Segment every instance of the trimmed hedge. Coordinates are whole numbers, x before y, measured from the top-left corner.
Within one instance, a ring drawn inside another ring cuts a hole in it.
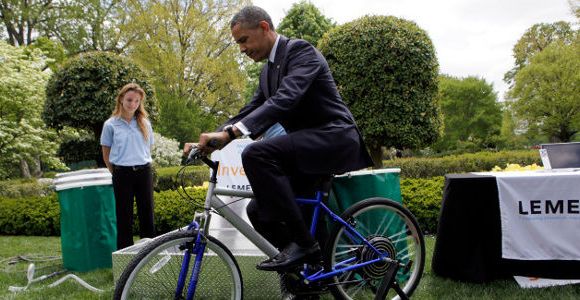
[[[523,151],[483,152],[448,156],[437,158],[405,158],[389,160],[385,160],[382,165],[386,168],[401,168],[401,178],[429,178],[437,176],[443,176],[446,174],[457,173],[489,171],[495,166],[505,167],[508,163],[524,165],[530,165],[534,163],[541,165],[541,158],[536,150],[527,150]]]
[[[49,180],[41,182],[36,179],[15,179],[11,180],[0,181],[0,197],[13,198],[22,198],[38,196],[46,196],[52,194],[54,190]],[[172,190],[176,190],[182,184],[176,176],[181,167],[154,168],[154,189],[156,192]],[[187,175],[185,179],[185,186],[201,186],[204,182],[209,181],[209,169],[205,166],[191,166],[186,169]],[[47,175],[54,177],[53,173]]]
[[[0,197],[0,235],[24,235],[49,236],[60,235],[60,209],[56,193],[53,193],[48,196],[40,196],[16,198],[10,198]]]
[[[154,190],[158,192],[163,191],[171,190],[175,190],[183,184],[180,181],[177,176],[178,171],[183,167],[178,166],[176,167],[156,168],[154,176]],[[209,168],[203,164],[199,166],[192,166],[188,167],[185,171],[187,175],[185,179],[184,186],[201,186],[205,181],[209,181]]]
[[[195,187],[191,188],[188,188],[188,194],[195,200],[187,200],[182,198],[177,191],[170,191],[154,192],[154,211],[155,212],[154,221],[157,235],[162,234],[187,225],[192,221],[196,210],[200,210],[203,206],[207,189],[199,187]],[[138,235],[139,231],[139,226],[138,222],[134,222],[133,230],[135,235]],[[134,220],[138,220],[136,207],[135,206],[134,215]]]
[[[0,197],[0,235],[24,235],[47,236],[60,236],[60,208],[56,192],[46,196],[11,198]],[[175,191],[154,192],[155,214],[155,222],[157,233],[161,234],[189,224],[193,218],[195,210],[202,207],[206,192],[206,188],[195,187],[188,189],[188,193],[195,199],[192,201],[185,200]],[[138,235],[138,222],[135,221],[134,232]],[[135,209],[134,220],[138,220]]]
[[[0,234],[9,235],[27,235],[56,236],[60,235],[60,212],[56,193],[43,197],[27,197],[18,199],[0,198]],[[435,233],[436,231],[442,196],[443,176],[429,179],[401,179],[401,187],[403,202],[417,218],[422,229],[428,233]],[[188,188],[188,192],[194,200],[190,201],[182,198],[177,191],[154,192],[155,214],[155,222],[157,233],[161,234],[189,224],[193,218],[194,212],[202,207],[207,189],[203,187]],[[134,233],[139,234],[138,222],[135,222]],[[137,220],[136,210],[134,210],[134,220]]]
[[[40,196],[45,196],[49,195],[53,193],[53,189],[48,181],[41,182],[36,179],[15,179],[13,180],[0,181],[0,197],[13,198],[18,198]]]
[[[416,217],[424,233],[434,234],[437,230],[437,226],[442,202],[442,195],[444,183],[444,178],[443,176],[428,178],[418,178],[416,179],[406,178],[401,179],[401,192],[404,204]]]
[[[539,156],[536,151],[486,152],[438,158],[413,158],[399,159],[385,162],[385,167],[401,167],[401,190],[404,203],[417,218],[422,229],[427,233],[436,233],[439,213],[441,208],[444,174],[490,170],[495,166],[505,167],[507,163],[518,163],[522,165],[541,164]],[[0,234],[15,235],[60,235],[60,217],[58,201],[55,193],[45,196],[29,196],[41,194],[44,188],[37,188],[32,181],[5,181],[0,183]],[[184,226],[192,220],[196,206],[200,208],[205,198],[206,189],[198,187],[189,188],[195,201],[189,202],[181,198],[175,189],[180,186],[176,175],[181,167],[156,168],[155,203],[155,225],[159,234]],[[200,185],[209,178],[209,172],[206,166],[195,166],[188,169],[187,185]],[[138,233],[138,224],[136,224],[134,233]],[[22,198],[5,198],[10,196],[16,196]]]

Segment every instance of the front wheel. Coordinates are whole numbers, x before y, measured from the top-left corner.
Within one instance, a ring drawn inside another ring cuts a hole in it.
[[[154,240],[137,254],[125,269],[117,282],[113,298],[118,299],[185,299],[186,297],[195,255],[192,255],[184,288],[180,296],[175,297],[175,292],[185,252],[187,248],[191,249],[196,237],[196,231],[178,231],[158,238]],[[220,242],[211,236],[207,236],[207,242],[201,266],[201,270],[195,291],[195,299],[242,299],[243,289],[241,273],[237,263],[231,252]]]
[[[340,217],[359,233],[376,249],[403,265],[395,276],[395,280],[407,296],[411,295],[417,286],[421,278],[425,262],[425,247],[423,235],[414,216],[400,204],[385,198],[370,198],[357,203],[346,210]],[[378,262],[364,267],[344,272],[332,278],[330,289],[336,299],[371,299],[375,298],[385,274],[390,266],[390,263]],[[330,233],[325,254],[326,270],[338,270],[379,257],[375,251],[344,226],[336,226]],[[393,298],[397,300],[398,296],[393,289],[388,289],[384,295],[377,295],[382,299]]]

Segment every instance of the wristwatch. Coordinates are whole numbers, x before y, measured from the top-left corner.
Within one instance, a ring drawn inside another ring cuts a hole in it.
[[[230,139],[231,140],[235,140],[237,138],[233,130],[233,125],[228,125],[224,127],[224,131],[226,131],[227,132]]]

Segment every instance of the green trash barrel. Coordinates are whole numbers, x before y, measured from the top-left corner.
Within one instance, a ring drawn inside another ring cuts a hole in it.
[[[340,214],[353,205],[358,202],[369,198],[378,197],[387,198],[402,204],[402,200],[400,186],[400,168],[370,170],[351,172],[338,176],[333,179],[332,187],[329,202],[329,207],[336,213]],[[390,215],[377,212],[364,214],[364,218],[357,218],[359,228],[375,228],[379,225],[390,219]],[[380,233],[388,237],[397,236],[405,229],[405,225],[400,219],[394,218],[399,221],[388,221],[389,227],[386,231]],[[402,240],[400,241],[393,241],[394,246],[397,250],[397,257],[403,262],[407,261],[407,248],[406,241]],[[398,275],[400,281],[407,278],[408,274],[404,274],[401,270]],[[373,232],[360,232],[363,234],[376,234]]]
[[[116,242],[117,236],[116,223],[115,200],[112,185],[112,177],[107,168],[84,170],[57,174],[54,181],[60,205],[61,241],[64,267],[69,270],[82,272],[102,268],[112,268],[112,252],[116,250]]]
[[[355,203],[368,198],[375,197],[379,197],[388,198],[397,202],[401,203],[400,178],[399,176],[400,172],[400,168],[391,168],[387,169],[369,170],[350,172],[337,176],[333,180],[331,194],[329,204],[335,213],[341,213]]]

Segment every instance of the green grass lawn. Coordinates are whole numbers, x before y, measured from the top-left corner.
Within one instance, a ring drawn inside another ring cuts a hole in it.
[[[99,294],[88,291],[72,280],[53,288],[47,288],[48,285],[64,275],[59,276],[31,285],[28,291],[19,293],[8,292],[8,286],[23,286],[27,284],[26,276],[27,262],[21,261],[10,265],[8,259],[18,255],[32,257],[61,256],[60,239],[56,237],[50,237],[0,236],[0,299],[111,299],[113,287],[113,275],[110,269],[75,274],[93,286],[105,290]],[[580,285],[547,288],[541,289],[521,289],[513,279],[502,280],[487,284],[468,284],[440,278],[433,275],[431,271],[431,257],[435,241],[434,237],[427,237],[427,259],[425,272],[419,287],[412,299],[529,299],[580,299]],[[273,295],[272,299],[277,299],[279,294],[275,289],[275,284],[264,285],[265,282],[276,283],[275,279],[267,276],[273,275],[255,271],[249,277],[246,270],[253,270],[254,260],[239,260],[244,276],[246,290],[255,290],[260,289],[261,295]],[[62,262],[58,260],[43,262],[36,262],[36,277],[59,270],[62,266]],[[253,299],[251,291],[247,291],[246,299]],[[267,293],[262,289],[270,287],[272,293]]]

